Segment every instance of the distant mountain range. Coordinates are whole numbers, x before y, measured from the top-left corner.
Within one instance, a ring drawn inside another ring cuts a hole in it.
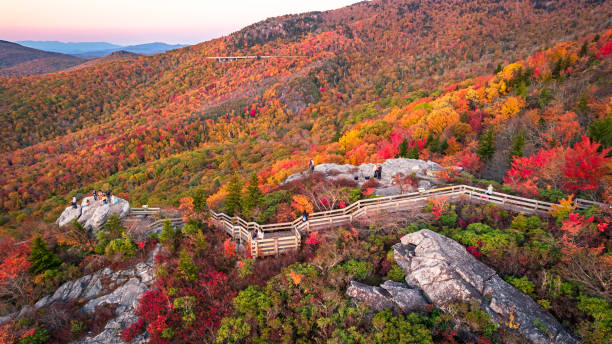
[[[76,66],[86,61],[85,59],[78,57],[54,52],[44,51],[27,47],[14,43],[0,40],[0,75],[29,75],[55,72]]]
[[[114,44],[105,42],[70,42],[48,41],[31,41],[18,41],[17,43],[24,46],[36,49],[47,51],[71,55],[83,58],[95,58],[107,56],[114,52],[121,50],[134,53],[148,55],[165,52],[169,50],[181,48],[187,46],[180,44],[172,45],[161,42],[156,42],[136,45],[124,46]]]

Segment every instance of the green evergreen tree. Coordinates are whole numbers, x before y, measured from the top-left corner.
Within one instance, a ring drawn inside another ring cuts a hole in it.
[[[176,273],[178,278],[179,278],[191,281],[197,281],[197,276],[198,268],[193,261],[192,257],[189,254],[185,249],[182,249],[179,254],[178,264]]]
[[[496,150],[495,145],[495,141],[493,131],[494,130],[490,129],[480,137],[479,142],[479,146],[477,152],[480,157],[482,161],[486,161],[490,160],[493,156]]]
[[[588,127],[589,137],[598,142],[604,147],[608,147],[612,146],[612,116],[607,116],[606,118],[600,119],[595,121]]]
[[[419,159],[419,153],[417,145],[414,145],[413,147],[409,149],[407,154],[406,157],[412,159]]]
[[[108,239],[112,240],[121,237],[126,228],[125,227],[121,225],[121,222],[119,218],[116,214],[112,214],[107,220],[104,227],[106,234],[107,232]]]
[[[241,212],[241,197],[243,186],[237,173],[236,172],[231,179],[228,186],[228,195],[225,200],[225,210],[228,215],[232,216],[236,214]]]
[[[525,135],[524,130],[520,130],[518,134],[517,135],[513,137],[513,144],[509,154],[509,158],[511,162],[513,158],[515,156],[521,157],[524,156]]]
[[[170,220],[166,219],[163,226],[161,234],[159,236],[160,242],[167,248],[171,250],[175,249],[174,248],[174,246],[177,236],[177,232],[174,228]]]
[[[198,188],[193,194],[193,199],[194,211],[199,212],[205,210],[206,206],[206,200],[208,196],[204,189]]]
[[[404,140],[400,143],[399,148],[400,151],[399,152],[398,157],[405,158],[407,157],[408,153],[408,141],[405,137]]]
[[[31,263],[29,270],[32,274],[37,274],[42,273],[48,270],[54,269],[60,266],[62,262],[52,251],[47,248],[47,243],[42,240],[40,236],[38,236],[33,240],[30,254],[27,260]]]
[[[250,176],[249,183],[246,189],[246,193],[243,199],[242,203],[243,213],[247,216],[249,216],[251,211],[258,206],[263,196],[263,194],[259,186],[259,179],[254,171]]]
[[[494,69],[494,74],[496,74],[502,71],[503,69],[501,65],[502,64],[498,64],[495,70]]]

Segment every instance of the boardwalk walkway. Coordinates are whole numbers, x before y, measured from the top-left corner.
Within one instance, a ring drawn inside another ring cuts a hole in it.
[[[239,217],[231,217],[226,214],[210,212],[215,226],[225,231],[239,243],[250,243],[251,253],[253,257],[273,255],[283,252],[296,250],[300,248],[302,234],[312,231],[342,226],[349,224],[356,220],[377,215],[383,212],[394,213],[411,209],[418,209],[424,207],[429,199],[444,197],[450,200],[462,198],[474,202],[482,202],[498,204],[505,209],[532,214],[546,214],[551,208],[553,203],[495,192],[490,195],[486,194],[486,190],[466,185],[455,185],[419,192],[369,199],[360,200],[343,209],[334,210],[314,213],[309,215],[308,221],[304,222],[299,218],[291,222],[261,225],[254,222],[248,222]],[[575,204],[578,209],[584,209],[594,205],[610,209],[610,205],[576,198]],[[264,232],[264,238],[252,239],[254,231]]]

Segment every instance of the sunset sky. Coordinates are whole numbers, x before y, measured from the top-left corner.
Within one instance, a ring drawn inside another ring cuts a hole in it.
[[[186,43],[191,44],[228,34],[248,25],[273,16],[317,10],[326,10],[342,7],[358,1],[356,0],[224,0],[219,1],[205,0],[19,0],[0,0],[0,40],[16,41],[21,40],[96,41],[104,41],[119,44],[133,44],[157,41],[169,43]]]

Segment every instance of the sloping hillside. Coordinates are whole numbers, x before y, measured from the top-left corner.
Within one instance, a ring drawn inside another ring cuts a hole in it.
[[[0,41],[0,75],[10,76],[27,75],[31,75],[49,73],[60,71],[66,69],[84,62],[85,59],[67,55],[39,50],[22,46],[18,44],[5,41]]]
[[[201,155],[215,176],[224,176],[227,168],[252,168],[247,161],[257,161],[260,170],[289,157],[293,151],[338,141],[352,125],[379,115],[423,97],[435,97],[444,92],[444,87],[463,82],[467,77],[490,73],[500,64],[529,55],[567,37],[601,31],[607,24],[611,2],[567,1],[553,8],[530,2],[468,1],[445,2],[383,1],[365,2],[334,11],[273,18],[220,39],[150,57],[108,62],[84,69],[36,78],[8,78],[0,80],[1,117],[3,158],[0,162],[3,183],[0,195],[4,209],[16,210],[48,199],[50,195],[56,195],[55,203],[68,192],[131,168],[143,172],[152,164],[165,165],[176,154],[206,147],[212,151]],[[263,55],[270,54],[304,56],[295,59],[247,60],[221,64],[205,57],[235,54]],[[443,135],[442,141],[452,138],[443,127],[414,136]],[[592,55],[606,42],[603,38],[587,47]],[[184,190],[184,185],[164,184],[165,190]],[[201,182],[185,178],[183,182],[198,186]],[[500,179],[504,170],[489,175]],[[266,142],[256,149],[249,146],[259,142]],[[370,156],[372,148],[361,155]],[[150,196],[141,196],[144,203]]]

